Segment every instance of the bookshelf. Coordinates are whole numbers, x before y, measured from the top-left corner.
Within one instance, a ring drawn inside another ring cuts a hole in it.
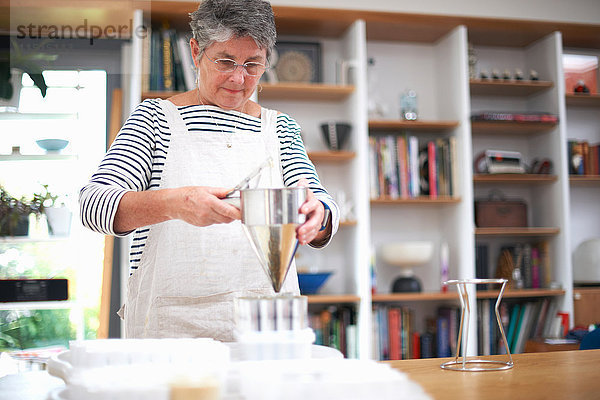
[[[317,84],[263,83],[257,99],[264,106],[287,112],[298,120],[303,129],[303,139],[326,187],[333,193],[343,189],[354,204],[355,218],[342,224],[336,240],[320,253],[321,260],[336,271],[322,294],[308,299],[315,307],[350,306],[357,308],[358,357],[370,359],[373,336],[372,304],[409,302],[415,306],[415,318],[421,320],[431,316],[436,306],[456,302],[457,294],[440,292],[439,267],[440,245],[445,242],[450,246],[450,278],[475,277],[474,243],[488,242],[497,248],[506,241],[550,241],[553,279],[562,286],[561,290],[531,289],[504,293],[512,299],[551,297],[558,301],[562,310],[572,313],[571,249],[567,248],[573,237],[568,216],[581,214],[573,208],[573,199],[583,200],[597,194],[599,177],[569,177],[566,171],[566,137],[577,137],[578,127],[572,127],[572,113],[578,118],[584,112],[586,121],[595,121],[599,96],[579,97],[565,94],[558,75],[560,52],[563,46],[600,47],[592,39],[600,30],[597,26],[549,24],[537,21],[522,21],[281,6],[274,6],[279,35],[284,40],[319,41],[323,51],[323,82]],[[457,143],[454,176],[459,184],[452,196],[398,198],[369,196],[369,136],[398,135],[401,131],[415,136],[423,142],[454,137]],[[405,240],[432,240],[436,244],[432,261],[417,271],[426,291],[418,294],[389,294],[389,285],[398,270],[377,259],[377,249],[384,243]],[[473,200],[493,187],[501,188],[508,196],[523,197],[536,207],[530,209],[531,227],[523,229],[474,228]],[[522,151],[528,160],[538,156],[552,159],[554,167],[551,175],[481,176],[474,174],[471,163],[478,151],[494,146]],[[518,67],[525,71],[537,69],[541,81],[501,82],[470,79],[466,62],[469,41],[475,46],[480,66]],[[485,109],[515,111],[543,111],[559,115],[559,123],[487,122],[469,120],[471,114]],[[173,26],[185,28],[187,15],[196,5],[184,1],[153,2],[141,11],[144,17],[155,21],[172,20]],[[328,120],[350,121],[353,128],[347,148],[340,152],[329,152],[324,144],[319,125]],[[399,120],[399,94],[408,87],[417,91],[419,119],[414,121]],[[334,67],[339,59],[356,60],[350,85],[337,85]],[[370,93],[377,93],[379,102],[388,105],[386,114],[369,120],[367,99]],[[375,57],[377,81],[372,88],[368,86],[367,60]],[[377,293],[371,296],[370,259],[373,250],[376,262]],[[133,96],[168,98],[172,93],[132,91]],[[477,321],[471,320],[471,338],[477,335]],[[589,234],[600,235],[597,227],[583,227]],[[493,293],[479,292],[478,299],[493,298]],[[477,342],[470,343],[469,353],[475,353]]]
[[[600,194],[600,172],[591,170],[591,165],[594,161],[590,156],[594,146],[600,144],[600,94],[596,93],[588,94],[574,94],[571,87],[565,87],[566,92],[564,96],[565,106],[565,132],[566,151],[571,152],[570,141],[588,144],[588,157],[584,157],[584,175],[569,174],[568,181],[569,206],[568,210],[570,229],[568,233],[570,246],[569,250],[570,254],[574,254],[580,244],[589,239],[600,237],[600,227],[598,223],[600,212],[597,205]],[[565,46],[562,54],[573,54],[600,57],[600,49],[592,46]],[[594,314],[596,307],[589,302],[584,305],[582,301],[578,301],[574,292],[574,323],[580,322],[579,317],[586,315]],[[572,271],[577,270],[577,265],[573,264]],[[600,78],[596,69],[596,80]],[[571,156],[567,161],[571,167]],[[571,168],[567,169],[571,174]]]
[[[558,178],[556,175],[532,174],[475,174],[473,177],[473,184],[484,184],[488,183],[497,184],[503,183],[504,184],[544,184],[556,182]]]

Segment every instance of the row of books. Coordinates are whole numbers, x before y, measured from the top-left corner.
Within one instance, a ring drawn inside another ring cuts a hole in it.
[[[392,360],[443,357],[449,357],[456,352],[460,311],[458,307],[439,307],[436,319],[427,319],[427,328],[424,333],[420,333],[415,329],[414,310],[404,307],[385,305],[376,305],[373,309],[373,355],[380,360]]]
[[[395,135],[378,135],[369,137],[370,189],[371,198],[389,197],[393,199],[400,198],[415,198],[421,196],[428,196],[433,199],[442,196],[451,196],[456,193],[456,137],[438,138],[434,140],[424,140],[406,133]]]
[[[591,144],[586,140],[568,140],[568,147],[569,173],[573,175],[600,175],[600,143]]]
[[[483,243],[476,243],[475,256],[476,278],[505,278],[509,279],[509,286],[515,288],[523,288],[527,289],[536,288],[546,288],[550,287],[551,278],[551,264],[549,242],[545,240],[535,243],[520,243],[505,245],[500,248],[494,273],[492,273],[489,263],[489,249],[487,244]],[[478,285],[478,289],[486,289],[485,285]]]
[[[142,49],[142,91],[184,91],[193,89],[195,85],[194,63],[192,59],[187,35],[165,27],[151,27],[143,42]]]
[[[499,313],[508,344],[511,353],[523,353],[527,340],[534,338],[560,337],[560,319],[557,315],[558,302],[550,298],[545,298],[542,300],[509,304],[505,302],[500,303]],[[507,354],[504,346],[494,310],[496,299],[478,300],[477,310],[478,328],[478,351],[479,355],[502,354]]]
[[[353,308],[340,306],[332,306],[321,311],[309,314],[309,326],[314,330],[316,337],[315,344],[332,347],[342,352],[346,358],[358,358],[357,343],[358,338],[357,334],[356,317],[356,313]]]

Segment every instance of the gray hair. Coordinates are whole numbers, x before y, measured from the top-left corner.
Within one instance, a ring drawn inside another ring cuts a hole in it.
[[[196,11],[190,13],[191,20],[190,25],[193,37],[198,42],[201,52],[215,42],[223,42],[235,37],[251,37],[261,49],[265,48],[268,62],[276,42],[276,30],[273,11],[269,2],[264,0],[203,0]]]

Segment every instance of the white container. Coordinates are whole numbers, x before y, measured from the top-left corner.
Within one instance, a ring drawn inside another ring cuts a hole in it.
[[[45,212],[47,218],[49,231],[52,235],[57,236],[68,236],[70,232],[72,216],[72,213],[67,207],[64,206],[60,207],[49,207],[44,209],[44,214]]]
[[[307,359],[311,358],[311,347],[316,338],[314,332],[311,328],[307,328],[299,330],[267,331],[250,331],[238,334],[238,341],[242,360],[274,360],[297,359]]]

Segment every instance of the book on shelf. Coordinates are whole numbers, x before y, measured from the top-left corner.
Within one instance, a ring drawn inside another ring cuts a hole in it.
[[[180,33],[163,25],[162,27],[151,27],[149,35],[147,37],[148,43],[143,43],[142,48],[144,59],[142,63],[142,90],[159,91],[183,91],[193,89],[195,85],[194,66],[191,56],[186,34]]]
[[[490,277],[489,274],[488,249],[488,245],[483,243],[477,243],[475,249],[475,277],[478,279],[486,279]],[[485,290],[488,288],[486,284],[477,284],[476,286],[477,290]]]
[[[335,348],[339,350],[348,358],[356,358],[357,352],[357,333],[355,319],[355,311],[352,307],[338,306],[331,306],[326,309],[313,313],[309,313],[309,326],[314,330],[316,338],[315,344],[327,346]]]
[[[528,289],[549,288],[551,280],[551,264],[549,244],[548,240],[542,240],[538,242],[526,243],[505,244],[501,247],[496,270],[496,277],[501,277],[509,280],[509,288]],[[478,273],[477,264],[478,261],[476,248],[476,274]],[[510,265],[506,265],[507,259]],[[507,276],[508,272],[512,276]]]
[[[419,149],[418,138],[415,136],[408,136],[408,144],[407,155],[409,162],[409,192],[411,197],[415,198],[421,195],[420,189],[419,168]]]
[[[514,340],[520,313],[521,311],[521,307],[518,303],[513,305],[511,309],[510,314],[509,326],[507,336],[507,340],[509,348],[512,354],[514,348],[512,344]]]
[[[396,150],[398,158],[398,167],[399,179],[400,197],[403,198],[409,198],[409,171],[407,155],[407,138],[405,134],[400,134],[397,138],[397,148]]]
[[[590,144],[587,140],[569,139],[567,143],[567,147],[569,164],[569,174],[574,175],[600,175],[600,143]]]
[[[369,137],[370,187],[371,198],[389,197],[393,199],[400,198],[416,198],[422,196],[427,196],[433,199],[443,196],[451,196],[455,195],[456,177],[452,176],[455,172],[455,138],[439,138],[435,140],[423,141],[413,135],[409,135],[404,132],[396,135],[377,135]]]
[[[414,330],[414,311],[409,308],[385,305],[374,305],[373,310],[373,345],[374,355],[381,360],[397,360],[415,358],[420,356],[422,352],[421,347],[420,334]]]
[[[501,303],[499,311],[501,321],[511,353],[523,353],[526,341],[530,339],[547,337],[552,334],[553,315],[556,315],[557,302],[549,297],[540,300],[519,302]],[[477,301],[478,323],[482,326],[478,326],[478,353],[484,355],[495,354],[505,354],[505,350],[495,313],[495,299],[482,299]]]

